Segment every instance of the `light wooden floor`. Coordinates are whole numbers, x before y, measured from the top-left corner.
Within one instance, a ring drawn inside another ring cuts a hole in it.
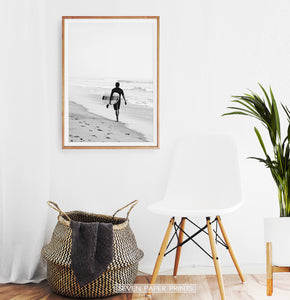
[[[266,297],[266,280],[265,275],[246,275],[246,284],[241,284],[238,275],[223,275],[224,280],[226,296],[228,300],[261,300],[265,299],[272,300],[290,300],[290,273],[274,274],[274,292],[272,297]],[[187,283],[196,284],[196,294],[152,294],[152,300],[168,300],[191,299],[196,300],[220,300],[217,282],[215,275],[182,275],[175,277],[166,275],[162,275],[157,278],[157,283],[164,283],[168,284],[173,283]],[[0,300],[68,300],[72,298],[58,296],[52,292],[48,286],[46,281],[39,284],[28,284],[24,285],[8,284],[0,284]],[[120,295],[103,299],[108,300],[122,300],[145,299],[144,295]],[[138,276],[135,283],[148,283],[150,280],[150,276]]]

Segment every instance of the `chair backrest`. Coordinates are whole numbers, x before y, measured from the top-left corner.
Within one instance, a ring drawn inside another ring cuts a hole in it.
[[[237,205],[241,200],[241,194],[237,153],[235,143],[232,138],[227,136],[208,135],[202,136],[189,136],[181,138],[177,141],[175,151],[165,197],[162,201],[174,202],[190,209],[213,209],[228,208]]]

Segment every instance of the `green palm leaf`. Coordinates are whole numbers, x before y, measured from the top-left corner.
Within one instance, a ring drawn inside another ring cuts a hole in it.
[[[256,119],[261,122],[263,126],[267,129],[273,148],[273,159],[268,154],[264,141],[260,132],[255,126],[254,130],[264,154],[266,158],[252,157],[248,157],[263,163],[270,171],[273,178],[278,188],[278,194],[280,209],[280,216],[290,216],[290,191],[289,193],[290,180],[290,111],[287,106],[281,104],[282,107],[287,117],[289,124],[287,128],[286,136],[281,143],[281,129],[280,118],[276,100],[270,86],[269,91],[269,95],[260,83],[259,84],[263,94],[262,97],[251,91],[240,96],[232,96],[231,102],[236,105],[227,107],[232,111],[223,114],[222,116],[237,115],[247,116]],[[265,100],[261,98],[265,96]]]

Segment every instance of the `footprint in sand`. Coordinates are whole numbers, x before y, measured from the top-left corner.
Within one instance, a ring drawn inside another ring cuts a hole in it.
[[[81,127],[87,127],[85,125],[81,125]]]
[[[130,135],[130,133],[125,133],[125,135]]]
[[[102,131],[104,130],[98,129],[98,131]]]
[[[73,119],[76,120],[80,120],[77,118]]]
[[[107,136],[106,138],[108,139],[112,139],[111,138]]]
[[[93,134],[92,136],[94,137],[98,137],[97,136]]]
[[[90,124],[85,122],[86,125],[90,125]]]

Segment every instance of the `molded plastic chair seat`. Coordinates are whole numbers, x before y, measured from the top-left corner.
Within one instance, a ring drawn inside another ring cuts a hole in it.
[[[242,205],[242,202],[239,202],[231,206],[225,205],[223,208],[221,204],[219,204],[219,207],[213,207],[211,203],[201,202],[198,208],[192,200],[191,206],[187,204],[191,201],[182,201],[185,199],[181,199],[176,203],[169,203],[165,200],[157,202],[153,204],[149,207],[149,210],[154,213],[161,215],[173,216],[178,217],[184,217],[203,216],[205,217],[210,216],[223,215],[234,211]]]
[[[220,215],[231,212],[242,205],[239,172],[236,147],[232,138],[227,136],[219,136],[192,136],[181,138],[177,141],[174,157],[165,196],[162,200],[149,206],[149,210],[157,214],[175,216],[203,216]]]

